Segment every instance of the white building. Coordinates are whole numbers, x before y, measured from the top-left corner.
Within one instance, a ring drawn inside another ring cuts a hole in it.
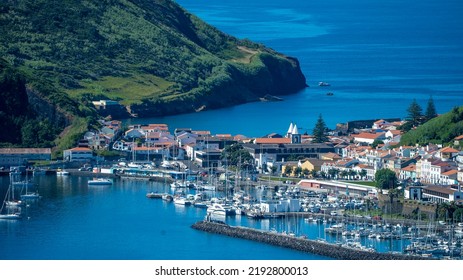
[[[63,151],[63,159],[66,161],[89,161],[93,159],[94,158],[92,150],[88,148],[78,147],[70,149],[68,149]]]

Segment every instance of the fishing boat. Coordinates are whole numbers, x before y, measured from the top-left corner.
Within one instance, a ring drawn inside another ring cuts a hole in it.
[[[89,187],[91,185],[111,185],[113,184],[112,180],[105,178],[96,178],[98,179],[89,180],[88,183]]]

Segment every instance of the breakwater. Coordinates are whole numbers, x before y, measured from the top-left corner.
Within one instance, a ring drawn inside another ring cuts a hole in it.
[[[243,227],[231,226],[221,223],[205,221],[200,221],[192,225],[192,228],[210,233],[220,234],[232,237],[246,239],[300,251],[329,257],[340,260],[423,260],[427,258],[402,254],[394,254],[366,251],[343,247],[339,245],[322,242],[276,233],[269,232]]]

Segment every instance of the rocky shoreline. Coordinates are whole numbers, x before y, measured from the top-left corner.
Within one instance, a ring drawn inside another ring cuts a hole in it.
[[[358,250],[351,248],[342,247],[338,245],[290,236],[276,233],[269,232],[243,227],[230,226],[222,223],[205,221],[200,221],[192,225],[192,228],[210,233],[220,234],[232,237],[246,239],[269,244],[318,255],[326,256],[332,258],[340,260],[425,260],[429,258],[400,254],[396,254],[382,253]]]

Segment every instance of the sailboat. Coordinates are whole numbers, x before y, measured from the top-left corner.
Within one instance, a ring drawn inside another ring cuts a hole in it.
[[[5,201],[5,206],[8,207],[18,207],[24,203],[23,201],[15,199],[14,195],[15,191],[14,188],[15,186],[12,173],[10,173],[10,178],[11,182],[10,187],[12,188],[8,190],[9,193],[8,200]]]
[[[0,209],[0,220],[16,220],[21,218],[21,215],[19,210],[22,209],[19,207],[12,207],[15,206],[10,203],[14,200],[11,198],[13,197],[12,186],[13,185],[10,181],[10,185],[5,196],[5,198]],[[4,208],[6,209],[6,213],[2,214]]]
[[[26,171],[26,179],[23,183],[23,185],[25,188],[25,193],[21,195],[21,199],[25,200],[28,199],[36,199],[40,198],[40,196],[37,191],[33,192],[29,192],[28,189],[29,186],[33,186],[34,184],[28,180],[28,176]]]

